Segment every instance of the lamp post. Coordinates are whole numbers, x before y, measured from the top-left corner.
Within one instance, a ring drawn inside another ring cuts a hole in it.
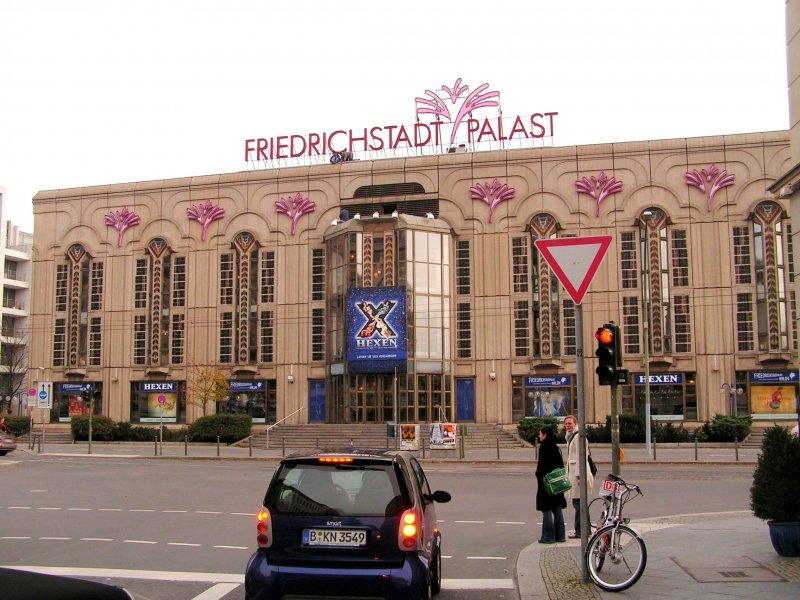
[[[650,337],[650,311],[649,290],[648,290],[650,271],[649,258],[647,250],[647,223],[655,216],[653,211],[647,210],[640,215],[640,234],[642,245],[641,255],[643,268],[643,308],[644,316],[643,320],[644,342],[645,400],[645,437],[647,457],[652,458],[651,408],[649,355]]]
[[[730,416],[734,416],[737,414],[736,405],[736,394],[740,394],[745,391],[741,388],[737,388],[735,383],[722,382],[720,389],[720,392],[723,393],[727,390],[729,406],[729,412]]]

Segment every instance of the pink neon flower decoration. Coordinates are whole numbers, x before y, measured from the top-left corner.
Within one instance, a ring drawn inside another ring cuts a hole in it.
[[[420,107],[417,108],[417,115],[424,114],[432,114],[442,118],[447,121],[450,121],[451,116],[448,108],[444,102],[431,90],[426,90],[425,94],[430,97],[430,100],[422,97],[416,97],[415,101]]]
[[[616,180],[613,176],[609,179],[602,170],[597,177],[593,176],[589,178],[583,177],[575,182],[577,192],[586,194],[592,197],[596,200],[595,216],[599,216],[600,208],[601,204],[607,196],[620,192],[623,187],[623,182]]]
[[[481,93],[489,87],[489,83],[484,83],[469,95],[461,107],[454,121],[453,130],[451,136],[451,144],[455,139],[456,133],[462,120],[475,109],[495,106],[499,106],[499,101],[491,99],[494,98],[499,98],[499,92],[495,91],[485,93]]]
[[[281,199],[275,203],[277,213],[285,214],[291,218],[291,235],[295,235],[296,225],[300,218],[304,215],[315,211],[315,203],[309,199],[304,197],[298,192],[295,196]]]
[[[201,240],[205,241],[208,227],[212,222],[223,218],[226,210],[218,205],[214,205],[210,199],[205,202],[206,203],[193,205],[187,209],[187,215],[190,220],[195,220],[200,223],[202,227],[201,234]]]
[[[128,210],[127,207],[123,207],[121,211],[111,211],[105,215],[105,225],[113,227],[118,231],[117,245],[119,248],[122,244],[122,238],[126,230],[131,227],[138,225],[140,221],[139,216],[134,212]]]
[[[708,170],[704,169],[698,170],[694,169],[690,172],[685,172],[685,178],[687,185],[695,187],[707,195],[707,211],[712,211],[713,198],[716,193],[724,187],[732,185],[735,181],[735,175],[727,173],[726,169],[720,172],[716,165],[712,164]],[[707,191],[705,183],[711,183],[711,188]]]
[[[493,214],[496,208],[501,203],[513,199],[515,195],[515,188],[511,188],[506,184],[501,184],[496,177],[491,183],[484,184],[478,183],[469,188],[472,199],[481,201],[489,206],[488,223],[493,222]]]
[[[462,93],[466,92],[470,89],[465,85],[461,86],[462,79],[458,78],[454,84],[452,89],[445,85],[442,86],[442,89],[447,92],[450,98],[451,103],[455,104]]]
[[[455,119],[452,121],[453,125],[450,142],[454,142],[461,122],[473,111],[480,108],[499,106],[499,100],[494,100],[499,97],[499,91],[483,92],[490,86],[486,82],[469,94],[461,106]],[[417,115],[424,114],[432,114],[442,118],[447,121],[451,121],[451,113],[447,105],[437,94],[430,90],[426,90],[425,94],[431,99],[419,97],[415,98],[417,105]],[[450,102],[455,105],[462,94],[469,91],[469,87],[462,84],[462,79],[458,78],[452,88],[443,84],[442,89],[448,94]]]

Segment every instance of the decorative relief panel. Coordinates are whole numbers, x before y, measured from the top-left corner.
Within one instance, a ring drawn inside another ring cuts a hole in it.
[[[140,218],[135,212],[129,211],[127,207],[123,207],[120,211],[111,211],[105,215],[105,224],[117,230],[118,232],[117,246],[121,248],[123,235],[129,228],[140,224]]]
[[[732,185],[735,181],[735,176],[724,171],[719,171],[715,164],[711,164],[709,169],[694,170],[685,172],[685,179],[687,184],[691,187],[695,187],[706,195],[707,209],[710,213],[712,210],[713,198],[718,191],[723,188]]]
[[[295,235],[296,230],[296,226],[299,220],[303,215],[311,213],[315,211],[315,203],[308,198],[304,198],[300,192],[288,198],[282,198],[275,203],[277,213],[289,216],[291,220],[291,235]]]
[[[473,186],[469,188],[471,199],[483,202],[489,207],[488,218],[488,222],[492,224],[494,212],[498,205],[514,198],[515,194],[515,188],[511,188],[505,183],[501,184],[496,177],[491,183],[477,183]]]
[[[623,183],[613,177],[608,178],[602,170],[597,177],[593,176],[589,178],[583,177],[575,182],[576,189],[578,193],[586,194],[595,199],[595,216],[598,217],[600,213],[600,206],[607,197],[623,190]]]
[[[207,230],[210,224],[215,221],[224,218],[226,210],[218,205],[213,204],[211,200],[207,200],[205,203],[193,205],[187,209],[187,216],[190,220],[194,220],[201,224],[201,241],[205,241]]]

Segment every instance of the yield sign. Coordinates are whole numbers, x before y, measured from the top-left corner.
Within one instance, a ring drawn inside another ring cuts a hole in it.
[[[575,304],[579,306],[604,257],[612,240],[612,236],[595,236],[593,237],[577,237],[535,240],[535,245],[546,261]]]

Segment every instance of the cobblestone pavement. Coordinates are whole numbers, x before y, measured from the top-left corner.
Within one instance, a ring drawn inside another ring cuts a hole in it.
[[[566,547],[547,547],[540,555],[539,565],[549,598],[553,599],[576,600],[600,600],[600,596],[593,583],[582,583],[581,567],[576,559],[574,549]]]

